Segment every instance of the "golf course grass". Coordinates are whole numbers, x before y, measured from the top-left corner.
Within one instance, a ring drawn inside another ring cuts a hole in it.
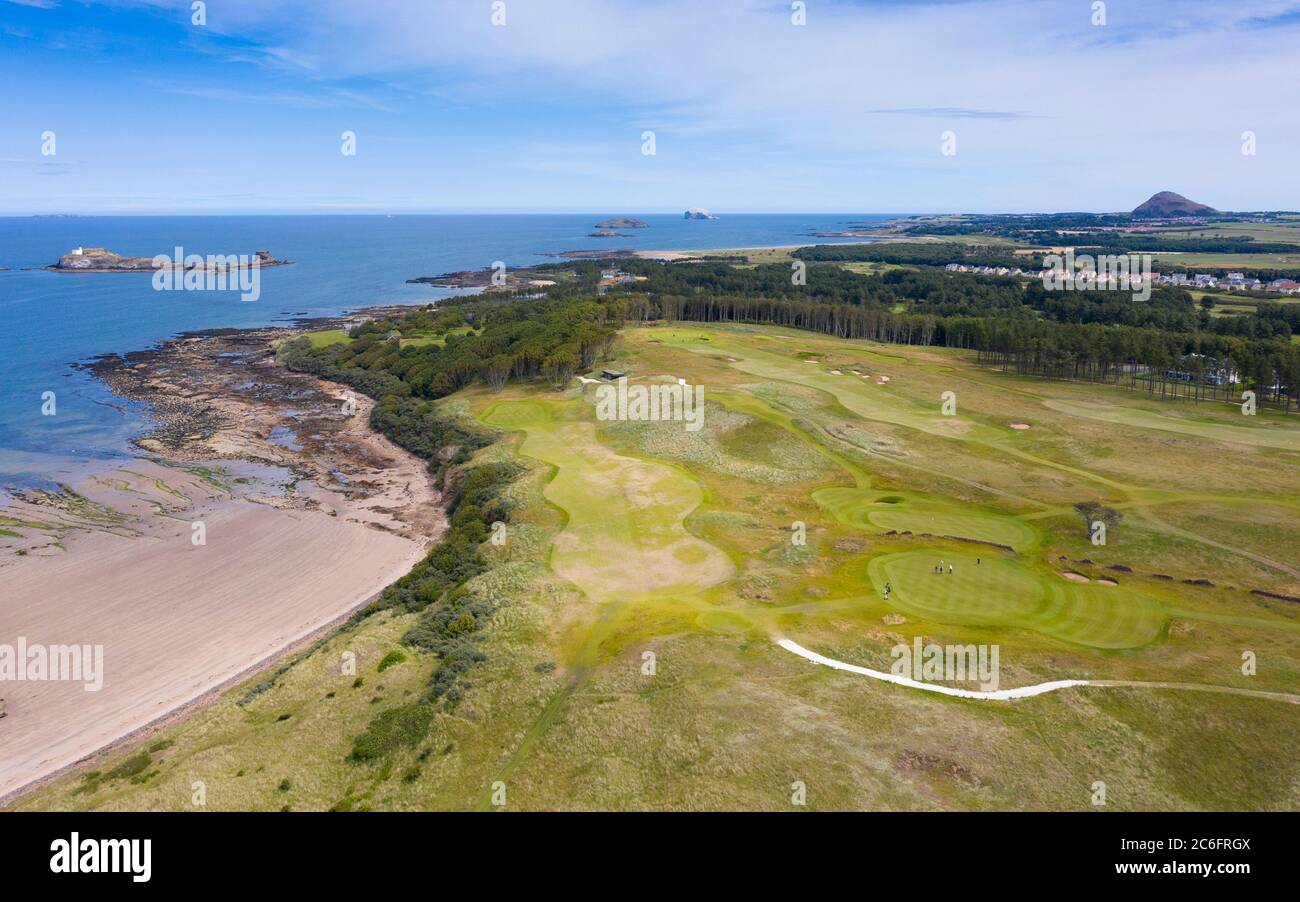
[[[894,492],[882,492],[853,488],[827,488],[812,493],[813,499],[827,508],[836,519],[847,525],[879,532],[891,531],[973,540],[1022,550],[1037,542],[1037,535],[1031,526],[1013,517],[980,511],[971,506],[965,508],[949,503],[917,499]]]
[[[1300,436],[1295,429],[1278,424],[1276,428],[1262,428],[1194,418],[1180,408],[1159,412],[1113,404],[1054,400],[1046,402],[1047,406],[1074,416],[1086,417],[1108,423],[1120,424],[1138,428],[1163,430],[1215,442],[1236,443],[1300,452]]]
[[[565,527],[554,540],[550,563],[555,572],[595,599],[627,601],[643,595],[694,594],[731,576],[731,563],[723,552],[688,533],[682,522],[704,500],[700,487],[683,469],[615,454],[597,441],[592,422],[577,418],[584,411],[572,402],[564,412],[540,401],[504,401],[491,406],[482,417],[485,424],[526,433],[518,452],[555,467],[555,474],[544,494],[568,518]]]
[[[900,610],[925,620],[946,624],[1031,630],[1067,642],[1099,649],[1135,648],[1157,641],[1168,618],[1159,605],[1143,595],[1117,586],[1082,585],[1028,571],[1009,559],[935,550],[906,552],[874,558],[868,566],[872,583],[878,587],[891,583],[890,602]]]
[[[1167,404],[1109,387],[1029,380],[980,367],[962,351],[848,341],[776,327],[665,324],[624,329],[616,356],[597,365],[628,372],[631,386],[685,381],[705,388],[703,429],[688,432],[680,422],[598,421],[590,380],[556,391],[541,382],[464,389],[438,406],[499,436],[470,463],[507,463],[522,473],[508,491],[509,542],[482,547],[490,566],[463,587],[494,610],[472,643],[483,659],[467,673],[472,686],[455,709],[437,712],[426,740],[368,764],[348,760],[353,740],[379,711],[418,699],[444,662],[435,654],[406,646],[407,663],[377,670],[420,615],[394,610],[338,633],[248,699],[257,678],[153,739],[171,742],[144,780],[99,780],[91,792],[76,774],[41,789],[19,807],[186,809],[194,780],[205,781],[211,808],[490,809],[493,785],[506,785],[510,809],[789,810],[791,782],[807,784],[809,809],[866,810],[1092,809],[1092,783],[1105,780],[1112,809],[1300,809],[1300,718],[1282,696],[1300,688],[1300,444],[1300,418],[1265,412],[1246,418],[1232,405]],[[860,670],[890,672],[891,649],[914,642],[998,646],[1003,690],[1065,680],[1089,681],[1034,697],[987,701],[955,698],[816,664],[777,645],[778,638]],[[1114,514],[1103,541],[1096,544],[1076,504],[1097,505]],[[343,652],[355,652],[361,679],[337,673]],[[940,410],[945,391],[957,399],[953,416]],[[93,767],[111,774],[116,757]]]

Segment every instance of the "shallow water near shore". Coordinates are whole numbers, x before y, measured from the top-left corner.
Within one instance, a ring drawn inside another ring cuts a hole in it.
[[[385,304],[424,304],[452,292],[405,282],[409,278],[490,266],[496,259],[516,267],[547,262],[546,254],[595,248],[676,250],[832,242],[808,237],[808,231],[844,228],[846,223],[890,218],[852,214],[788,214],[723,216],[715,221],[687,221],[676,215],[642,215],[650,228],[624,230],[625,239],[587,238],[604,214],[513,215],[110,217],[48,217],[0,218],[0,286],[0,486],[65,485],[132,454],[130,442],[148,427],[143,407],[117,398],[77,365],[101,356],[143,350],[185,331],[265,326]],[[239,292],[156,292],[147,273],[72,274],[40,270],[77,246],[104,247],[123,255],[190,254],[248,254],[264,249],[294,264],[262,270],[260,298],[242,302]],[[54,415],[45,415],[47,393],[54,392]]]

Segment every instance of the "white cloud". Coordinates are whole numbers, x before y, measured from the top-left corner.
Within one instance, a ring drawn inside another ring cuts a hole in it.
[[[494,28],[488,0],[281,0],[225,0],[209,6],[209,30],[239,39],[238,56],[316,82],[362,78],[384,80],[409,96],[427,94],[477,109],[498,107],[506,118],[527,105],[566,99],[571,110],[619,111],[631,142],[644,127],[658,131],[661,169],[654,176],[588,146],[575,146],[566,158],[551,154],[521,165],[656,185],[675,179],[692,190],[727,185],[722,201],[736,204],[760,177],[800,186],[796,192],[862,209],[1128,208],[1157,188],[1173,188],[1220,207],[1300,206],[1300,195],[1278,198],[1279,185],[1291,185],[1300,131],[1292,112],[1300,106],[1300,81],[1294,77],[1295,3],[1150,0],[1109,3],[1106,27],[1090,25],[1091,4],[1074,0],[976,0],[953,3],[809,1],[807,26],[791,26],[788,3],[745,0],[506,0],[508,25]],[[1260,156],[1244,159],[1238,150],[1241,131],[1259,134]],[[940,156],[940,131],[958,133],[958,156]],[[722,160],[682,158],[690,153],[730,153]],[[560,132],[551,143],[578,142]]]

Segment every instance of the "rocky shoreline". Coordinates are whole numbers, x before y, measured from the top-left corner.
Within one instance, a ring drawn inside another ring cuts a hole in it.
[[[178,461],[242,460],[284,469],[292,474],[291,491],[270,502],[275,506],[343,513],[324,496],[337,494],[370,512],[362,519],[369,526],[427,543],[441,530],[439,495],[430,482],[426,499],[415,498],[409,491],[394,491],[382,474],[408,455],[368,427],[368,415],[373,402],[345,387],[284,368],[275,361],[278,346],[310,329],[347,328],[363,319],[389,314],[405,308],[375,308],[351,316],[314,320],[289,327],[208,330],[183,334],[156,348],[100,358],[86,367],[117,396],[147,405],[154,427],[133,442],[145,453]]]

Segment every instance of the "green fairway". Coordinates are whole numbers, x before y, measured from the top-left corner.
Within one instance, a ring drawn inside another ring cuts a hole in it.
[[[1000,430],[967,419],[942,415],[940,394],[936,393],[930,403],[903,397],[887,383],[882,384],[877,381],[880,375],[888,376],[900,360],[869,351],[859,351],[855,354],[868,364],[871,369],[860,376],[842,369],[828,368],[814,356],[799,359],[776,350],[760,349],[731,340],[729,336],[717,336],[704,344],[692,330],[674,330],[660,339],[697,352],[723,351],[735,359],[730,365],[740,371],[764,378],[788,381],[827,392],[849,411],[866,419],[892,423],[943,437],[990,440],[1002,437]]]
[[[1211,441],[1228,442],[1296,451],[1300,451],[1300,432],[1290,425],[1262,418],[1256,419],[1241,415],[1242,426],[1195,418],[1182,407],[1159,412],[1132,406],[1080,401],[1047,400],[1046,406],[1071,415],[1143,429],[1156,429],[1193,436]]]
[[[973,506],[959,506],[945,502],[917,499],[902,494],[854,488],[835,487],[814,491],[812,498],[825,507],[842,523],[874,531],[896,531],[975,540],[1022,550],[1035,542],[1036,534],[1031,526],[1013,517],[982,511]]]
[[[464,325],[439,333],[420,333],[401,337],[400,342],[400,347],[418,347],[430,345],[441,346],[445,345],[449,337],[467,334],[473,331],[473,326]]]
[[[331,329],[307,333],[306,336],[314,349],[340,343],[350,343],[353,339],[342,329]]]
[[[590,598],[605,601],[679,593],[694,594],[727,578],[732,572],[731,562],[718,548],[688,533],[682,522],[704,499],[699,484],[679,468],[615,454],[598,441],[585,403],[556,404],[527,400],[496,402],[483,415],[484,423],[526,433],[519,452],[556,467],[554,477],[545,490],[546,498],[562,510],[569,520],[554,542],[550,564],[556,573],[578,585]]]

